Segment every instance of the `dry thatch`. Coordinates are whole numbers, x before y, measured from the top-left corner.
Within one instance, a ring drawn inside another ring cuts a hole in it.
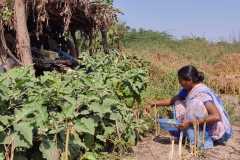
[[[74,41],[76,47],[76,41],[75,32],[80,31],[85,38],[89,40],[89,45],[91,45],[92,40],[98,31],[102,32],[103,42],[107,43],[106,42],[106,32],[111,25],[117,21],[117,14],[120,12],[111,5],[106,3],[102,0],[35,0],[20,0],[25,2],[25,9],[27,21],[27,27],[29,34],[31,45],[33,47],[40,48],[40,45],[45,43],[46,39],[50,37],[63,45],[63,48],[66,49],[66,38],[62,35],[67,34],[71,35]],[[17,41],[16,28],[16,3],[14,6],[15,0],[0,0],[0,14],[5,13],[9,18],[0,17],[0,30],[4,35],[1,36],[0,51],[0,55],[9,54],[9,53],[5,51],[10,51],[16,55],[17,46],[16,45]],[[108,45],[104,44],[105,48]],[[7,8],[7,14],[5,12]],[[2,45],[6,43],[6,46]]]
[[[64,28],[64,31],[80,30],[86,33],[111,26],[117,19],[117,14],[119,11],[115,9],[110,5],[98,0],[94,1],[90,0],[26,0],[27,11],[29,20],[32,22],[37,32],[37,33],[41,34],[44,28],[48,26],[55,25],[60,28]],[[0,0],[0,10],[7,6],[13,11],[13,4],[14,0],[10,3],[5,0]],[[7,24],[11,27],[13,26],[12,22]]]

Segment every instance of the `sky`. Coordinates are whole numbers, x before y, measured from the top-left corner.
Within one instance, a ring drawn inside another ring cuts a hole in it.
[[[120,9],[124,14],[120,16],[120,21],[125,22],[131,27],[136,28],[140,28],[151,29],[157,31],[165,31],[173,35],[177,38],[181,38],[185,36],[197,36],[204,37],[212,41],[225,40],[229,41],[235,39],[240,41],[240,0],[114,0],[114,6]]]

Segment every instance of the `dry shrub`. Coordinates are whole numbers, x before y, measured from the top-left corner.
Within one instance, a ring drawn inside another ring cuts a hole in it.
[[[208,84],[216,90],[220,92],[220,93],[229,94],[240,94],[240,54],[236,53],[232,54],[230,54],[226,55],[219,59],[217,63],[211,66],[208,66],[208,70],[206,69],[207,70],[209,75],[208,78]]]
[[[240,75],[227,75],[221,74],[223,75],[215,76],[210,76],[208,79],[208,84],[212,87],[217,91],[221,93],[222,94],[230,94],[239,95],[240,93]]]
[[[215,72],[215,74],[216,76],[224,74],[227,75],[236,75],[236,74],[240,75],[240,53],[234,53],[232,54],[228,54],[219,59],[217,63],[214,65],[213,65]]]
[[[151,63],[151,75],[154,79],[155,76],[160,76],[174,70],[176,71],[181,67],[184,65],[188,64],[189,62],[185,59],[184,58],[174,54],[167,54],[157,53],[153,53],[149,55],[148,59]]]

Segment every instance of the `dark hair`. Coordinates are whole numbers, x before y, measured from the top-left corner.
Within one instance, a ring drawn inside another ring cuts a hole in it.
[[[178,72],[178,75],[179,79],[186,80],[191,80],[195,83],[198,83],[203,82],[204,78],[204,74],[203,72],[199,72],[194,66],[190,65],[186,66],[185,66],[181,68]]]

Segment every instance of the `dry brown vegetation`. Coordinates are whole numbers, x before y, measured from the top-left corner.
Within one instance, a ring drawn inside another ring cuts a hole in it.
[[[93,41],[99,31],[102,37],[102,44],[105,52],[108,52],[107,35],[107,31],[111,25],[117,21],[117,15],[119,11],[109,4],[98,0],[94,1],[86,0],[67,0],[63,1],[53,0],[0,0],[0,32],[1,36],[0,45],[0,54],[2,63],[6,61],[7,57],[18,59],[21,61],[20,65],[28,64],[32,64],[32,49],[35,48],[39,49],[44,45],[44,49],[53,50],[46,47],[46,41],[50,38],[54,40],[66,51],[72,49],[71,53],[73,57],[77,58],[79,53],[78,54],[76,32],[80,32],[82,37],[88,40],[88,48],[91,49]],[[71,43],[70,36],[73,41],[70,48],[67,44]]]

